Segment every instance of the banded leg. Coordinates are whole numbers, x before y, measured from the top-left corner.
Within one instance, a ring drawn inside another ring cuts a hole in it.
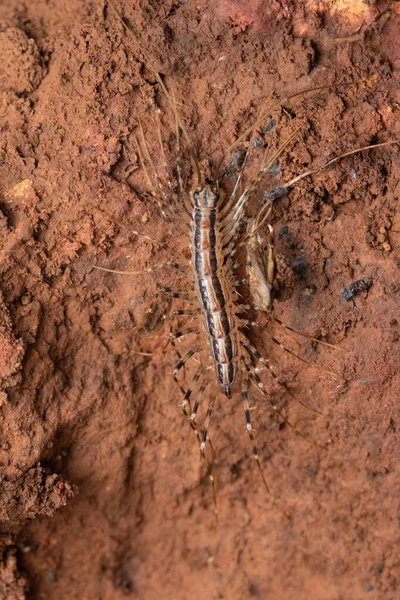
[[[193,418],[193,413],[189,414],[187,410],[188,405],[191,413],[190,399],[194,385],[199,379],[204,372],[204,368],[200,366],[197,370],[193,378],[191,387],[187,390],[185,390],[177,378],[177,374],[182,367],[201,349],[195,348],[188,351],[184,357],[178,363],[172,373],[175,382],[183,394],[184,398],[181,404],[181,409],[184,415],[195,435],[200,445],[200,458],[205,464],[208,476],[211,482],[213,495],[214,510],[217,521],[218,519],[217,498],[215,477],[214,477],[212,464],[208,459],[202,446],[203,439],[204,435],[195,420],[196,413],[197,413],[198,403],[194,403],[196,407]],[[200,393],[205,390],[207,383],[200,385]],[[211,441],[209,438],[209,442],[212,453],[214,455]]]
[[[192,333],[199,333],[199,329],[194,327],[190,327],[179,331],[172,334],[170,334],[170,340],[173,341],[179,338],[189,334]]]
[[[179,362],[176,365],[172,372],[172,376],[175,382],[183,394],[184,398],[186,398],[187,390],[184,389],[177,377],[178,372],[179,372],[192,357],[201,350],[198,346],[189,350],[184,356],[180,358]]]
[[[244,358],[245,365],[248,372],[250,380],[261,393],[268,401],[271,407],[276,413],[297,435],[309,443],[318,447],[322,447],[318,443],[313,440],[311,440],[299,431],[279,409],[278,407],[272,400],[268,394],[255,368],[249,359]]]
[[[286,384],[282,383],[275,374],[270,362],[265,358],[247,341],[239,343],[247,350],[248,354],[260,361],[264,368],[266,368],[277,385],[282,389],[296,402],[308,410],[321,417],[326,416],[315,408],[307,404],[295,396],[292,391],[288,388]],[[262,387],[264,389],[269,402],[272,402],[267,393],[263,384],[257,374],[257,370],[252,366],[255,386],[262,391]],[[287,423],[291,428],[296,429],[291,423]],[[282,416],[282,417],[285,421],[286,417]],[[303,437],[304,437],[300,432],[298,433]]]
[[[275,345],[279,346],[282,350],[307,365],[322,371],[336,378],[341,378],[339,379],[346,380],[340,374],[308,361],[299,355],[288,348],[281,342],[273,336],[270,332],[266,331],[267,336],[268,335]]]
[[[212,413],[216,398],[214,396],[209,402],[206,415],[205,422],[203,427],[202,436],[200,447],[200,451],[203,455],[205,453],[206,441],[207,441],[208,431]]]
[[[327,416],[322,413],[314,408],[305,403],[294,395],[288,387],[282,382],[279,379],[274,372],[270,362],[266,359],[246,340],[239,343],[246,349],[250,356],[252,356],[255,358],[267,369],[278,386],[282,389],[296,402],[305,408],[313,412],[319,416]]]
[[[168,296],[172,298],[175,298],[188,301],[192,301],[194,297],[187,294],[187,289],[179,288],[174,288],[167,286],[160,289]]]
[[[195,400],[193,408],[192,412],[191,410],[190,420],[198,427],[196,420],[197,413],[199,406],[199,401]],[[199,391],[199,396],[201,399],[201,397],[209,383],[209,379],[205,379],[201,385]],[[210,445],[211,447],[211,441],[209,438]]]
[[[172,317],[177,316],[190,316],[194,317],[198,315],[199,314],[191,310],[176,310],[171,313],[171,314]]]
[[[192,411],[190,399],[192,395],[195,386],[203,374],[205,369],[200,365],[194,375],[188,389],[186,391],[182,402],[181,407],[185,415],[189,422],[189,423],[193,423],[192,415]],[[180,387],[181,391],[184,391],[183,387]],[[195,405],[199,405],[197,401],[195,401]],[[185,409],[189,406],[189,412]]]
[[[274,506],[283,514],[288,518],[290,518],[290,516],[280,508],[266,480],[266,478],[260,462],[258,448],[256,442],[252,425],[250,413],[251,409],[249,404],[248,393],[248,380],[247,378],[243,380],[241,388],[246,424],[246,429],[252,446],[253,456],[255,460],[265,488]]]

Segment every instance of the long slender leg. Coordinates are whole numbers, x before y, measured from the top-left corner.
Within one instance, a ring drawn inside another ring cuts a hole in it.
[[[271,320],[284,330],[287,330],[292,332],[311,341],[328,347],[346,352],[348,351],[347,349],[337,345],[329,343],[314,337],[308,335],[287,325],[285,325],[282,321],[275,317],[271,315]],[[289,336],[287,336],[291,339],[295,339]]]
[[[187,272],[182,266],[177,263],[173,261],[167,261],[167,262],[160,264],[150,268],[142,269],[138,271],[125,271],[106,268],[95,265],[94,264],[94,268],[103,271],[116,274],[127,275],[140,275],[146,273],[148,273],[170,266],[186,274]]]
[[[287,418],[279,409],[278,407],[272,400],[268,394],[255,368],[249,359],[244,358],[245,365],[247,370],[249,374],[249,379],[267,400],[272,408],[285,423],[303,439],[309,443],[316,446],[320,447],[320,445],[313,440],[311,440],[299,431]],[[304,406],[302,402],[291,395],[294,399]],[[283,388],[286,390],[286,387]]]
[[[196,417],[199,405],[199,401],[195,401],[194,406],[192,411],[190,399],[193,393],[194,387],[206,370],[200,365],[194,375],[191,383],[188,389],[186,391],[177,378],[178,371],[201,349],[197,348],[198,349],[191,350],[183,357],[180,360],[176,366],[172,374],[175,382],[178,386],[184,397],[180,405],[183,412],[191,427],[195,431],[199,444],[201,441],[201,430],[196,421]],[[201,396],[204,392],[209,382],[206,378],[202,383],[199,389],[199,395]],[[211,442],[210,445],[212,447]]]
[[[197,316],[198,313],[197,313],[193,311],[184,309],[185,310],[176,310],[171,313],[171,315],[172,317],[177,316]]]
[[[172,372],[172,376],[175,382],[178,386],[182,393],[185,398],[187,391],[183,388],[177,376],[178,373],[185,365],[196,353],[200,352],[200,348],[196,347],[189,350],[179,361],[176,365]]]
[[[187,390],[184,389],[177,377],[178,373],[184,366],[196,353],[200,351],[200,348],[195,348],[188,351],[177,364],[172,373],[175,382],[183,394],[184,398],[181,404],[181,409],[185,417],[189,423],[200,445],[200,458],[205,464],[208,476],[211,482],[213,495],[214,511],[218,522],[217,496],[216,489],[216,484],[212,466],[205,453],[205,443],[203,444],[204,435],[193,417],[193,412],[191,415],[190,400],[193,387],[200,377],[204,372],[204,368],[200,366],[197,370],[193,378],[191,387]],[[209,406],[206,419],[208,418],[207,425],[208,425],[211,414]],[[204,391],[207,384],[202,384],[200,388],[200,394]],[[211,440],[209,438],[210,447],[212,448]],[[189,406],[190,413],[186,408]],[[205,435],[207,439],[207,431]]]
[[[211,441],[208,435],[208,430],[212,412],[213,407],[215,402],[215,397],[209,401],[209,403],[204,426],[201,439],[200,446],[200,455],[205,462],[205,464],[211,466],[208,460],[205,451],[205,449],[207,438],[211,447]],[[218,523],[217,493],[215,478],[211,467],[208,471],[209,478],[211,482],[212,486],[213,498],[215,515],[217,523]]]
[[[278,386],[282,389],[296,402],[305,408],[316,414],[320,416],[325,416],[321,412],[312,407],[305,403],[294,395],[288,387],[282,382],[279,379],[274,372],[270,362],[265,358],[249,343],[246,338],[246,341],[242,341],[241,344],[247,351],[249,355],[257,359],[268,371]],[[255,371],[257,378],[258,377]]]
[[[193,296],[192,296],[187,293],[188,289],[178,288],[174,288],[166,286],[166,287],[161,288],[161,292],[162,291],[168,296],[172,298],[177,298],[182,300],[186,300],[190,301],[193,300]]]
[[[165,207],[162,205],[154,188],[153,183],[147,168],[138,140],[136,140],[137,150],[150,188],[150,192],[160,210],[161,214],[173,230],[175,235],[180,236],[180,235],[187,236],[189,232],[187,228],[183,229],[173,221],[174,215],[173,208],[167,193],[166,193],[151,156],[145,136],[141,121],[139,120],[140,131],[145,154],[158,189],[165,203]]]
[[[252,425],[250,413],[251,409],[249,404],[248,393],[248,383],[249,379],[245,378],[242,383],[241,390],[246,423],[246,430],[248,434],[252,447],[253,451],[253,456],[255,460],[265,488],[267,492],[270,497],[273,504],[287,517],[289,516],[277,505],[275,497],[272,492],[266,480],[266,478],[260,462],[258,449],[257,446]]]
[[[190,420],[198,426],[196,420],[197,412],[200,404],[198,400],[195,400],[193,408],[190,415]],[[201,397],[209,383],[209,379],[205,379],[203,383],[201,385],[199,391],[199,397]]]
[[[329,370],[319,365],[317,365],[305,359],[285,346],[285,345],[274,337],[270,332],[266,331],[266,333],[274,343],[274,344],[279,346],[282,350],[286,352],[305,364],[306,364],[324,372],[336,378],[341,378],[339,379],[346,380],[339,373]]]
[[[209,402],[206,415],[205,422],[203,428],[202,437],[200,447],[200,451],[203,455],[205,453],[206,441],[207,441],[208,431],[212,413],[216,398],[214,396]]]
[[[285,345],[273,336],[270,332],[266,330],[265,333],[272,341],[275,345],[279,346],[282,350],[307,365],[331,375],[336,378],[344,379],[340,374],[313,363],[305,359],[285,346]],[[258,325],[255,321],[251,321],[247,319],[241,319],[241,325],[248,327],[254,327]],[[256,353],[260,356],[259,360],[262,362],[263,358],[253,346],[253,353],[256,357]]]
[[[269,148],[266,149],[262,163],[258,173],[250,184],[241,195],[234,206],[232,208],[232,214],[228,214],[221,222],[221,233],[223,240],[223,246],[227,245],[237,230],[241,222],[243,213],[243,209],[248,199],[254,191],[264,176],[280,155],[290,143],[300,130],[299,126],[268,160],[266,155]]]
[[[186,265],[190,265],[190,260],[171,249],[168,245],[152,237],[135,230],[128,227],[124,224],[116,220],[107,213],[90,202],[85,200],[85,203],[89,205],[93,209],[101,214],[105,218],[115,224],[115,225],[124,229],[132,235],[145,239],[157,245],[168,252],[178,260],[181,264]]]

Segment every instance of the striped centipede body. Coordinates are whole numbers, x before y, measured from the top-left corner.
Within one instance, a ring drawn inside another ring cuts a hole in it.
[[[269,217],[274,201],[267,202],[255,218],[247,219],[246,210],[249,199],[280,154],[298,133],[298,128],[270,157],[266,152],[256,175],[244,191],[239,192],[250,144],[242,161],[233,191],[225,197],[218,180],[222,162],[229,151],[244,139],[252,138],[257,128],[280,103],[271,103],[252,127],[246,131],[228,149],[218,164],[212,176],[203,175],[192,144],[177,110],[175,101],[159,75],[146,51],[142,48],[136,37],[114,8],[114,10],[126,30],[138,44],[147,64],[153,72],[175,116],[177,157],[176,172],[178,192],[167,177],[169,191],[165,190],[151,157],[140,121],[140,137],[136,140],[137,150],[154,198],[164,217],[181,235],[185,235],[190,249],[190,257],[171,250],[167,245],[137,231],[131,232],[160,246],[172,255],[173,259],[145,271],[150,272],[165,266],[171,266],[179,271],[187,280],[183,291],[165,287],[163,291],[168,296],[182,301],[191,300],[192,308],[173,311],[172,315],[189,316],[195,322],[189,328],[170,333],[170,340],[175,349],[177,339],[190,334],[196,334],[196,343],[184,354],[180,355],[172,374],[182,393],[181,409],[198,439],[201,455],[205,462],[215,495],[213,465],[205,454],[211,417],[217,396],[222,392],[228,399],[240,388],[244,408],[246,427],[252,446],[253,454],[266,489],[273,499],[261,466],[250,415],[249,384],[253,385],[270,404],[273,410],[298,433],[302,435],[281,412],[268,393],[260,377],[260,371],[268,370],[279,387],[287,389],[279,380],[266,357],[262,356],[249,340],[246,330],[254,324],[248,315],[253,311],[271,311],[273,270],[272,241],[272,229],[268,224],[267,253],[263,248],[263,239],[260,230]],[[189,193],[184,185],[182,175],[180,133],[188,146],[197,181]],[[205,388],[216,381],[219,390],[211,394],[202,426],[196,420]],[[237,251],[244,247],[246,251],[247,274],[245,280],[235,280]],[[185,387],[178,375],[193,358],[199,363],[189,386]],[[247,284],[253,304],[244,304],[238,289]],[[286,184],[286,189],[303,177],[322,170],[313,169]],[[166,171],[166,163],[160,132],[160,142]],[[337,157],[322,167],[327,167],[341,157]],[[208,377],[211,369],[215,372],[215,378]],[[176,222],[176,210],[179,210],[179,223]],[[99,267],[103,270],[120,273],[111,269]],[[199,341],[199,336],[203,336],[203,342]]]

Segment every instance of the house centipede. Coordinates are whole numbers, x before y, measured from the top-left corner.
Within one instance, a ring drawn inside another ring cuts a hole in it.
[[[188,316],[195,322],[189,327],[170,333],[169,340],[176,349],[176,340],[188,335],[205,333],[206,343],[202,345],[196,341],[195,345],[182,355],[171,374],[182,393],[181,409],[198,440],[200,452],[212,483],[216,513],[215,479],[213,465],[206,453],[211,419],[218,394],[222,392],[228,400],[236,388],[240,388],[245,418],[246,430],[250,440],[254,457],[264,485],[273,502],[274,497],[267,483],[261,464],[252,423],[249,389],[252,384],[276,413],[300,435],[304,437],[280,410],[269,394],[259,374],[266,369],[281,388],[288,390],[275,374],[267,357],[262,356],[250,341],[246,332],[254,323],[249,316],[250,311],[270,312],[273,273],[272,228],[269,228],[267,263],[260,252],[261,242],[257,233],[270,215],[273,202],[263,207],[255,219],[248,219],[246,213],[248,201],[276,160],[298,134],[299,127],[269,156],[267,147],[257,173],[249,185],[241,192],[240,187],[249,150],[249,144],[232,192],[226,199],[220,184],[219,176],[223,162],[228,153],[242,141],[251,137],[260,125],[283,101],[273,102],[270,95],[260,117],[224,153],[212,174],[203,174],[188,132],[178,112],[174,96],[169,91],[150,58],[131,29],[110,2],[112,9],[128,34],[132,36],[145,60],[155,76],[175,116],[176,134],[176,173],[178,192],[167,177],[168,193],[152,160],[141,121],[139,125],[140,138],[136,138],[137,151],[155,200],[164,218],[178,234],[190,241],[190,258],[174,251],[166,244],[136,230],[130,232],[159,246],[171,256],[170,260],[145,270],[129,272],[97,267],[104,271],[134,275],[167,267],[176,268],[191,284],[191,294],[184,290],[164,287],[163,292],[172,299],[197,301],[197,310],[182,309],[173,311],[172,315]],[[197,181],[189,193],[185,187],[182,175],[182,151],[180,139],[181,133],[187,145]],[[340,159],[353,153],[393,143],[386,142],[363,147],[334,158],[322,167],[308,171],[287,182],[273,200],[302,178],[318,172]],[[202,426],[198,422],[198,413],[205,390],[212,382],[206,376],[212,367],[220,391],[211,395]],[[235,274],[239,265],[235,262],[237,249],[247,245],[249,273],[245,280],[235,280]],[[184,387],[178,375],[193,358],[200,362],[188,387]],[[245,284],[249,285],[254,304],[242,303],[238,289]],[[301,94],[334,86],[321,86],[294,94],[284,100],[289,100]],[[159,137],[165,171],[166,165],[160,126]],[[179,210],[180,222],[176,223],[175,210]],[[247,221],[247,228],[244,234],[242,230]]]

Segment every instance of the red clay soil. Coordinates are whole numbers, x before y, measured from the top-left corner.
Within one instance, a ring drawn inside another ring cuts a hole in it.
[[[172,225],[164,221],[151,192],[135,141],[140,136],[139,117],[156,167],[163,172],[155,115],[158,108],[169,170],[175,161],[174,116],[150,67],[105,0],[2,0],[0,8],[0,372],[1,464],[0,487],[0,598],[10,600],[208,599],[335,600],[394,600],[400,597],[399,341],[400,151],[395,144],[355,155],[295,184],[288,195],[275,202],[272,218],[276,265],[274,315],[290,327],[347,349],[336,350],[290,333],[297,343],[260,315],[249,337],[274,366],[276,376],[301,400],[323,415],[301,406],[267,374],[260,374],[281,417],[252,385],[253,420],[262,465],[277,505],[273,504],[260,478],[245,429],[240,388],[229,401],[219,392],[210,427],[215,456],[219,521],[216,526],[211,486],[195,440],[178,406],[183,396],[170,376],[178,356],[167,340],[171,320],[163,326],[163,314],[177,305],[160,292],[160,285],[183,285],[171,267],[134,278],[100,271],[94,265],[120,270],[148,269],[169,259],[166,251],[126,232],[94,207],[127,226],[151,235],[177,249],[185,247]],[[272,153],[298,127],[302,127],[253,197],[254,211],[267,190],[354,148],[400,138],[400,11],[398,2],[259,0],[240,1],[114,0],[176,97],[177,106],[203,166],[215,165],[226,147],[257,120],[272,89],[282,97],[311,87],[341,82],[354,83],[283,101],[258,127],[244,176],[249,182],[268,142]],[[229,154],[221,172],[221,184],[230,190],[244,149],[241,145]],[[372,285],[346,302],[340,290],[363,278],[372,278]],[[199,423],[216,388],[211,383],[200,397]],[[203,334],[183,336],[179,352],[205,340]],[[303,363],[275,345],[270,334],[307,360]],[[184,143],[183,168],[186,179],[189,174],[189,150]],[[186,387],[197,364],[179,373]],[[173,330],[188,327],[187,316],[172,321]],[[287,417],[308,442],[287,425]],[[330,375],[318,365],[344,377]]]

